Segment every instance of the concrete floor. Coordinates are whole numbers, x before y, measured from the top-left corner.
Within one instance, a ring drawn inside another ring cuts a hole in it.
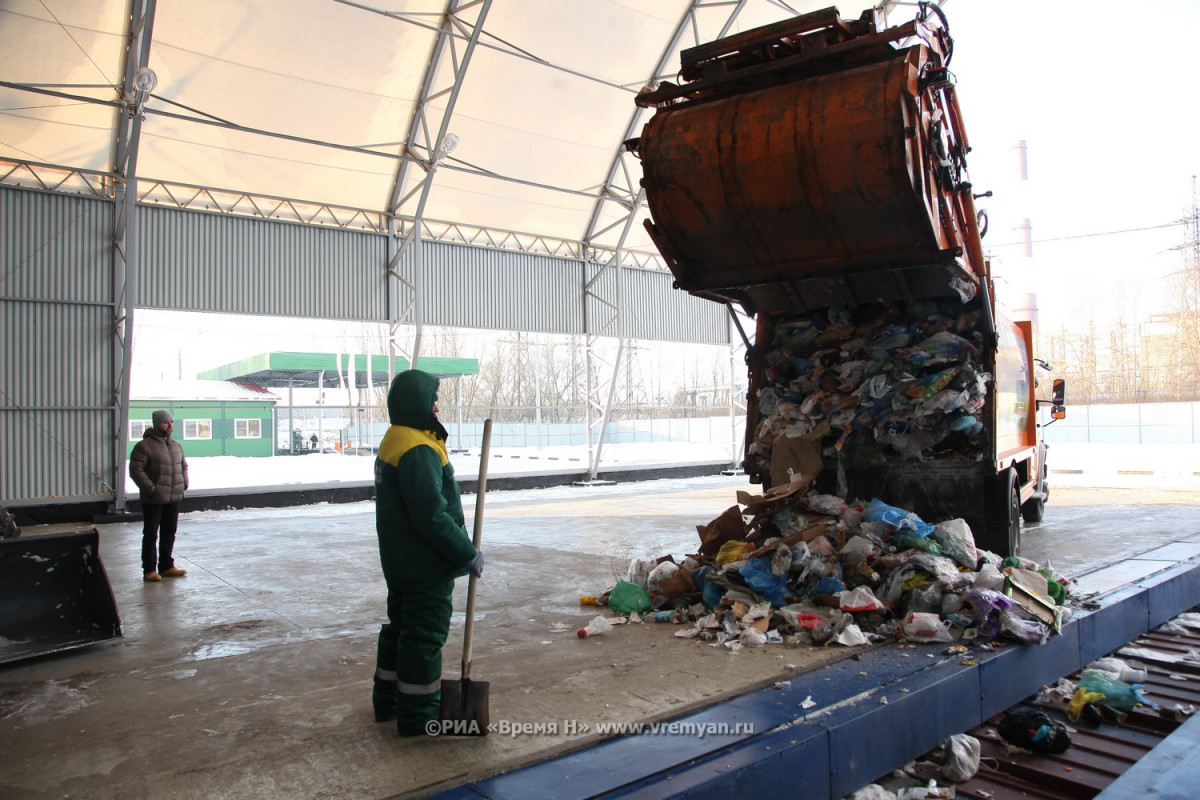
[[[198,513],[184,516],[175,553],[188,578],[143,585],[139,569],[140,524],[100,525],[101,551],[124,623],[124,639],[0,667],[0,798],[369,798],[419,796],[594,741],[597,722],[629,722],[665,717],[853,655],[849,650],[771,647],[733,652],[673,637],[674,625],[624,625],[603,636],[581,640],[573,632],[594,614],[576,604],[579,595],[601,592],[623,574],[632,557],[691,552],[698,542],[694,529],[733,504],[744,477],[718,477],[488,494],[483,537],[489,563],[479,590],[472,677],[491,682],[491,721],[559,727],[555,734],[402,741],[391,724],[374,724],[369,700],[376,633],[383,618],[385,591],[377,560],[372,503]],[[1024,554],[1075,575],[1199,531],[1195,494],[1149,505],[1106,490],[1109,506],[1075,505],[1066,489],[1053,498],[1045,524],[1027,529]],[[445,655],[446,677],[458,677],[463,616],[459,610]],[[465,606],[465,580],[459,582],[455,608]]]

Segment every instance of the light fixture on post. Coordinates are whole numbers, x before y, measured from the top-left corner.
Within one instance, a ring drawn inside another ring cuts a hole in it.
[[[449,153],[453,151],[459,142],[459,137],[452,133],[447,133],[440,144],[436,153],[433,159],[433,163],[441,162]]]
[[[129,112],[132,117],[141,114],[146,101],[157,84],[157,75],[150,67],[144,66],[137,70],[132,81],[133,86],[132,107]]]

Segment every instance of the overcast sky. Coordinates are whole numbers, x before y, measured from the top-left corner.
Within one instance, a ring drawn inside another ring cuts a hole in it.
[[[973,151],[969,164],[977,192],[992,188],[997,195],[986,202],[994,225],[984,241],[997,259],[997,271],[1019,286],[1037,293],[1042,325],[1112,318],[1119,303],[1148,313],[1171,301],[1165,276],[1181,268],[1185,226],[1158,228],[1190,215],[1194,176],[1200,173],[1200,153],[1197,149],[1196,31],[1200,31],[1200,3],[1195,0],[1143,0],[1139,2],[1043,0],[950,0],[945,6],[956,48],[951,67],[958,77],[960,98]],[[1032,221],[1035,259],[1026,269],[1019,248],[999,246],[1019,239],[1011,225],[1025,216]],[[1023,139],[1028,143],[1029,181],[1024,187],[1016,179],[1015,143]]]

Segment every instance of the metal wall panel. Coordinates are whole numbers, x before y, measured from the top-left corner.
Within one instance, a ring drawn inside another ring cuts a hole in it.
[[[673,287],[674,276],[668,272],[627,267],[624,274],[623,301],[626,335],[633,339],[726,345],[730,343],[728,313],[724,306],[711,301],[699,299]]]
[[[139,236],[139,279],[135,294],[136,306],[180,310],[332,319],[381,321],[385,319],[385,235],[313,225],[267,221],[221,214],[186,211],[143,205],[138,208]]]
[[[112,300],[111,242],[112,206],[108,201],[54,193],[0,188],[0,297],[11,298],[89,302]]]
[[[674,276],[668,272],[626,267],[624,271],[621,302],[625,336],[631,339],[725,345],[730,343],[728,313],[723,305],[694,297],[673,287]],[[613,313],[606,303],[616,303],[616,289],[615,272],[610,269],[600,276],[591,290],[602,300],[589,297],[587,313],[592,317],[591,331],[600,334],[599,327],[608,323]],[[600,266],[589,264],[589,279],[599,271]],[[617,336],[616,327],[601,334],[608,336]]]
[[[567,334],[583,334],[582,263],[576,259],[440,242],[424,242],[425,270],[425,322],[432,325]]]
[[[429,325],[579,335],[589,332],[585,324],[584,276],[595,277],[601,267],[576,259],[444,242],[424,241],[424,322]],[[627,336],[634,339],[729,345],[729,327],[725,307],[673,289],[673,276],[668,272],[626,267],[623,303]],[[594,297],[587,297],[586,312],[593,320],[593,329],[609,322],[613,310]],[[615,303],[615,273],[607,271],[592,288],[604,301]],[[409,280],[413,280],[411,255],[403,257],[398,270]],[[412,294],[402,286],[399,301],[403,308]],[[618,329],[613,326],[602,334],[617,337]]]
[[[83,500],[112,497],[113,328],[111,231],[112,207],[110,201],[16,189],[0,189],[0,404],[0,501],[10,506],[61,499]]]

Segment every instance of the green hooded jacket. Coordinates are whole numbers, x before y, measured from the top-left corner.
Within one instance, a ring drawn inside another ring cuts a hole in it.
[[[445,447],[444,430],[433,413],[439,381],[434,375],[417,370],[409,370],[395,375],[388,394],[389,427],[382,440],[375,465],[376,525],[383,570],[389,586],[446,581],[464,575],[476,552],[466,531],[458,485]]]

